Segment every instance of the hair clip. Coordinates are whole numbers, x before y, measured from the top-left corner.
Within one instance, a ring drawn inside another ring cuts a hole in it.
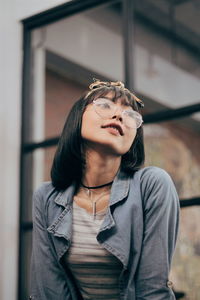
[[[142,100],[141,100],[132,93],[126,88],[125,89],[124,83],[120,82],[122,81],[111,82],[113,81],[109,82],[100,81],[99,79],[93,78],[94,82],[88,86],[91,91],[85,96],[88,97],[90,93],[94,90],[101,88],[105,86],[107,87],[114,86],[119,87],[121,89],[126,91],[130,93],[136,102],[143,108],[144,106],[144,104]]]
[[[98,88],[104,86],[108,86],[106,87],[112,86],[116,86],[120,88],[124,89],[124,85],[121,81],[111,82],[107,82],[101,81],[95,78],[92,79],[95,81],[95,82],[89,85],[89,88],[90,90]]]

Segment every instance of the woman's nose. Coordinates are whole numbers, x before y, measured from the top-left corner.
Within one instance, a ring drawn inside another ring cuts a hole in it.
[[[121,116],[119,116],[116,115],[111,118],[114,119],[121,121],[120,122],[124,121],[123,120]]]
[[[113,119],[119,120],[121,123],[123,121],[122,114],[122,110],[121,109],[117,109],[113,115],[112,118]]]

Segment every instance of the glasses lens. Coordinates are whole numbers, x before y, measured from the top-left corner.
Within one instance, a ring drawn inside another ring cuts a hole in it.
[[[109,100],[101,98],[98,99],[93,101],[95,110],[98,115],[99,115],[103,118],[108,118],[112,117],[116,109],[115,104]]]
[[[139,128],[141,126],[142,122],[143,122],[142,117],[138,112],[131,110],[125,110],[124,113],[124,122],[126,125],[127,126],[131,128]]]

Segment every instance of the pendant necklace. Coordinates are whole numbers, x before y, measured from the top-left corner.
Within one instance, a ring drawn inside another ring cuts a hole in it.
[[[105,187],[110,185],[114,182],[112,181],[110,182],[99,186],[95,186],[91,187],[87,186],[82,183],[80,184],[84,187],[87,194],[92,205],[92,212],[93,218],[94,220],[97,214],[97,212],[96,205],[99,200],[106,195],[107,195],[108,191],[106,191],[106,193],[101,194],[99,198],[95,201],[92,201],[91,198],[91,194],[92,190],[93,190]]]

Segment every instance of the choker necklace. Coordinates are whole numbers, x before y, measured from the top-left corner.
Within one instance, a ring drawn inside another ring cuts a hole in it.
[[[90,189],[96,189],[108,186],[112,184],[114,182],[112,181],[110,182],[102,185],[96,186],[94,186],[92,187],[84,185],[81,181],[81,185],[85,188]]]

